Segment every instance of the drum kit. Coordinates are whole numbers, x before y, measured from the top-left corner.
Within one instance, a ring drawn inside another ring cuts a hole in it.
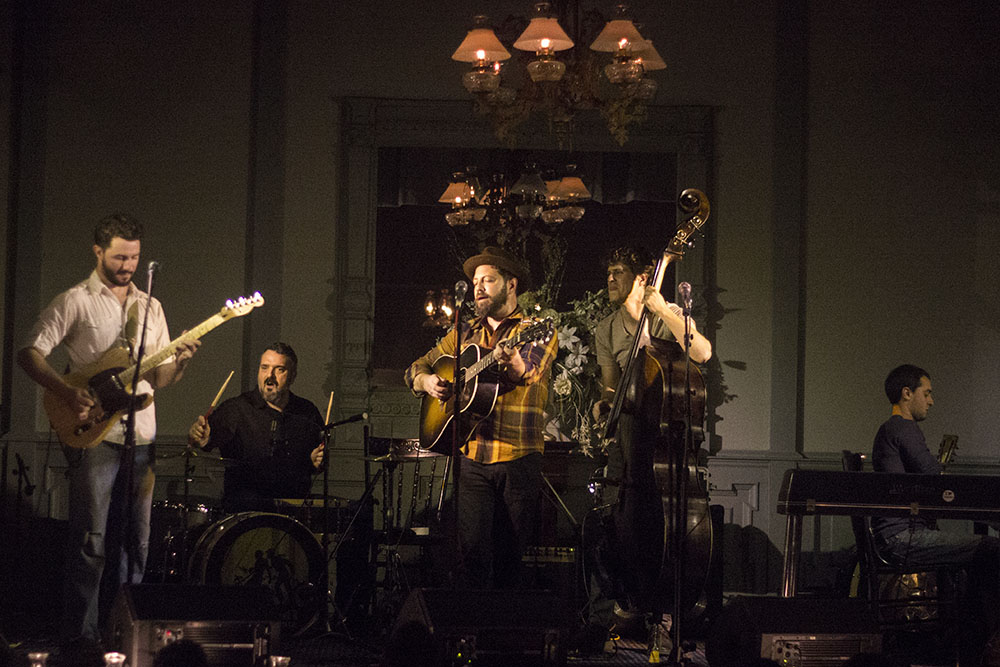
[[[183,493],[176,499],[157,501],[152,507],[146,582],[262,586],[270,590],[281,615],[282,626],[292,637],[304,634],[325,616],[329,600],[327,567],[337,556],[344,538],[349,532],[361,508],[371,501],[375,485],[382,480],[381,519],[385,544],[395,549],[402,529],[412,533],[414,516],[421,510],[430,511],[435,480],[442,482],[436,472],[439,455],[420,449],[416,440],[371,438],[365,460],[367,487],[364,498],[355,503],[343,498],[317,495],[302,499],[276,499],[274,512],[244,512],[228,514],[204,497],[195,497],[189,492],[194,473],[194,461],[199,459],[207,465],[232,466],[239,462],[186,446],[181,452],[162,455],[161,459],[184,458]],[[412,484],[410,498],[404,510],[405,484],[402,463],[414,463],[406,481]],[[427,460],[432,465],[429,477],[420,474],[420,465]],[[380,466],[378,474],[370,477],[368,467],[373,464]],[[398,560],[389,554],[384,562],[392,564]],[[371,532],[355,527],[355,533]],[[387,570],[386,579],[395,579]],[[329,539],[336,540],[331,549]]]
[[[158,501],[152,505],[146,582],[260,586],[271,591],[284,628],[292,637],[304,633],[322,617],[325,602],[326,560],[319,536],[324,528],[319,515],[324,504],[321,499],[278,499],[274,512],[242,512],[229,515],[220,508],[191,495],[189,486],[194,472],[193,459],[202,459],[211,464],[224,466],[235,465],[236,461],[186,447],[181,453],[159,456],[163,459],[184,457],[184,485],[181,499]],[[347,502],[336,497],[331,505],[338,507]]]

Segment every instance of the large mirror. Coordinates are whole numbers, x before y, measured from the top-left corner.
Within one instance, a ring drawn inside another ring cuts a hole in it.
[[[378,150],[379,204],[376,225],[374,338],[371,363],[375,370],[401,372],[411,361],[428,349],[445,330],[448,322],[424,312],[428,297],[436,298],[464,278],[460,266],[465,257],[475,253],[489,233],[527,222],[450,224],[445,220],[452,207],[438,201],[456,170],[476,173],[481,181],[499,176],[511,183],[534,168],[544,175],[570,169],[582,179],[590,196],[579,204],[585,212],[580,219],[548,223],[539,218],[530,224],[540,233],[528,239],[526,255],[533,275],[528,289],[537,290],[546,284],[540,237],[559,237],[551,242],[561,259],[559,275],[553,276],[552,306],[560,310],[605,286],[605,254],[620,245],[637,246],[654,255],[666,245],[675,229],[677,156],[669,153],[622,153],[513,150],[425,149],[385,147]],[[673,285],[673,275],[667,275],[664,285]]]

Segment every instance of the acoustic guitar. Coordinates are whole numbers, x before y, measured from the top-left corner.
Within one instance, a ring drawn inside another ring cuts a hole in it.
[[[463,390],[459,403],[463,426],[465,430],[463,442],[469,438],[477,425],[493,411],[499,391],[499,374],[491,372],[497,364],[496,349],[483,348],[476,344],[468,344],[459,355],[459,371],[463,379]],[[450,454],[454,415],[455,395],[444,401],[425,394],[422,400],[420,420],[420,447],[442,454]],[[519,348],[529,344],[548,343],[554,331],[551,319],[547,318],[533,323],[497,345],[508,349]],[[451,384],[454,380],[455,356],[443,355],[433,363],[433,372]]]
[[[88,449],[100,443],[109,430],[128,410],[136,368],[126,348],[117,346],[109,349],[95,362],[64,376],[64,380],[73,387],[87,389],[95,402],[86,420],[81,421],[75,411],[54,392],[46,390],[43,396],[43,405],[53,429],[64,444],[75,448]],[[242,316],[265,303],[258,291],[251,298],[241,297],[236,300],[229,300],[220,311],[185,333],[154,354],[146,356],[139,367],[140,378],[176,352],[181,345],[199,338],[229,319]],[[151,394],[136,395],[136,409],[140,410],[149,406],[153,399]]]

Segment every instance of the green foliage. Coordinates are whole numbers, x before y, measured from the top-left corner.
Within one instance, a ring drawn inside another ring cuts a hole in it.
[[[542,295],[537,292],[527,292],[519,296],[519,303],[524,311],[538,317],[552,317],[557,330],[559,347],[553,368],[549,402],[546,411],[550,418],[547,432],[560,434],[576,442],[584,453],[592,455],[603,447],[602,434],[595,426],[591,414],[592,407],[601,396],[601,376],[596,357],[595,330],[598,323],[613,311],[605,288],[595,292],[587,292],[583,298],[570,302],[568,310],[557,311],[541,300]]]

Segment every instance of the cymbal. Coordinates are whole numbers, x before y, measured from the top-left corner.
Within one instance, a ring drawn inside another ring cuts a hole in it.
[[[366,456],[360,457],[365,461],[382,463],[401,462],[430,459],[443,457],[445,455],[425,450],[420,450],[416,451],[411,451],[404,454],[387,454],[379,456]]]
[[[226,466],[233,466],[241,464],[239,459],[222,457],[221,455],[210,453],[195,447],[187,446],[179,451],[171,453],[161,454],[157,454],[156,458],[162,460],[167,460],[186,457],[202,459]]]
[[[322,508],[323,500],[322,494],[312,494],[308,497],[304,498],[275,498],[274,501],[278,506],[289,507],[310,507],[320,509]],[[346,504],[350,502],[350,499],[332,495],[327,495],[327,501],[331,504]]]

